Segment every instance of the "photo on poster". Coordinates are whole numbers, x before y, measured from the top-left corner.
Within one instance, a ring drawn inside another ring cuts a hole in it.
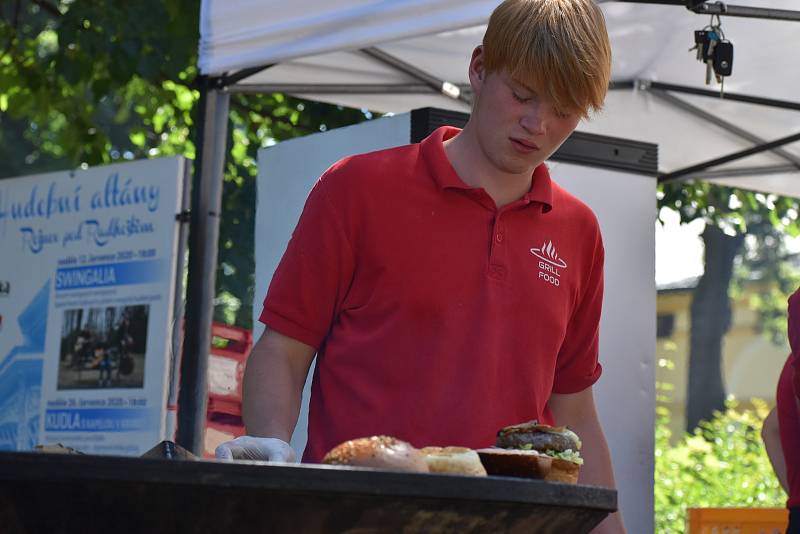
[[[60,348],[57,389],[143,388],[148,324],[150,305],[134,305],[130,306],[77,308],[64,310]]]

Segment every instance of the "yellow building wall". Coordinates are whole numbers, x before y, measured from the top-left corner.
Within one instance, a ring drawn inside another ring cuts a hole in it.
[[[757,315],[749,306],[749,296],[758,288],[751,288],[733,302],[732,326],[723,341],[723,379],[727,394],[746,406],[753,397],[764,399],[773,405],[778,377],[789,352],[788,341],[781,346],[777,346],[770,342],[765,335],[757,330]],[[673,384],[674,388],[666,394],[670,400],[662,404],[670,409],[672,416],[670,427],[675,437],[681,434],[685,425],[685,415],[689,350],[691,289],[659,291],[657,298],[657,315],[674,314],[674,327],[670,337],[657,339],[657,353],[656,382]]]

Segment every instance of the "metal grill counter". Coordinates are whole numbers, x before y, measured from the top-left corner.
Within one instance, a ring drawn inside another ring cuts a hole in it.
[[[496,532],[586,533],[617,507],[615,491],[603,488],[500,477],[474,477],[428,474],[412,474],[330,466],[246,463],[30,453],[0,453],[0,520],[4,534],[95,532],[119,534],[128,533],[311,533],[454,532],[459,533]]]

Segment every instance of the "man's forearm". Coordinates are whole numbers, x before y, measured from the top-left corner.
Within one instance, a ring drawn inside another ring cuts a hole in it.
[[[284,367],[273,365],[266,366],[261,362],[255,361],[255,365],[249,364],[247,369],[252,369],[245,383],[243,399],[243,418],[248,435],[278,438],[288,442],[291,438],[299,414],[300,398],[300,393],[293,391],[287,386],[290,382],[290,375]]]
[[[610,453],[603,431],[595,419],[595,424],[589,424],[583,429],[580,424],[574,426],[573,430],[580,436],[585,446],[581,450],[581,455],[585,460],[579,476],[579,483],[612,488],[616,488]],[[592,531],[593,534],[618,534],[625,531],[622,518],[621,511],[612,514]]]
[[[788,480],[786,466],[780,436],[777,412],[776,408],[773,408],[764,421],[761,434],[765,446],[765,450],[778,480],[784,491],[788,493]]]
[[[609,448],[603,431],[599,421],[593,397],[592,388],[577,393],[551,396],[549,404],[557,425],[565,425],[577,433],[583,444],[581,455],[585,460],[579,476],[579,483],[614,488],[616,486]],[[621,512],[613,513],[597,527],[593,530],[593,534],[623,534],[625,530]]]
[[[243,391],[243,417],[248,435],[278,438],[287,442],[290,440],[297,421],[301,402],[302,390],[310,363],[314,355],[314,349],[272,331],[267,331],[254,348],[248,360],[244,378]]]

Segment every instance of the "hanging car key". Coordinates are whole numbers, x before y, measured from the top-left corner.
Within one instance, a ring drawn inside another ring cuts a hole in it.
[[[704,30],[695,30],[694,33],[694,37],[695,45],[688,51],[696,50],[696,56],[698,61],[703,61],[703,53],[704,45],[708,31]]]
[[[731,42],[726,40],[724,40],[717,43],[713,50],[713,67],[718,79],[721,77],[730,76],[732,72],[733,58],[733,46]]]
[[[733,47],[732,43],[726,40],[722,40],[715,46],[713,54],[713,67],[717,81],[720,85],[720,97],[724,96],[724,83],[725,77],[730,76],[732,72],[733,58]]]
[[[713,63],[714,51],[720,39],[719,34],[715,28],[707,32],[702,47],[702,52],[703,60],[706,64],[706,85],[711,84],[711,77],[713,69]]]
[[[704,30],[700,32],[694,32],[704,34],[701,48],[702,52],[702,61],[707,61],[713,59],[713,51],[716,45],[720,40],[720,35],[715,27],[710,30]]]

